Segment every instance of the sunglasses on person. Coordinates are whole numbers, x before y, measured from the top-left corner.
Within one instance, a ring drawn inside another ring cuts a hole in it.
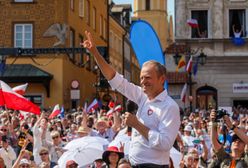
[[[7,132],[7,129],[0,129],[1,131],[6,132]]]
[[[56,139],[60,137],[59,136],[56,136],[52,137],[52,139]]]
[[[78,166],[79,165],[75,163],[68,166],[70,168],[77,168]]]
[[[40,156],[47,155],[48,155],[48,152],[43,152],[45,153],[40,153]]]

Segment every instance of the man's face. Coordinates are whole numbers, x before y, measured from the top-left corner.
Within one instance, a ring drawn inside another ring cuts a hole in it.
[[[144,66],[143,65],[140,75],[140,81],[141,87],[146,94],[151,99],[155,98],[162,90],[163,92],[163,84],[165,80],[165,77],[163,76],[158,76],[154,65],[149,64]]]
[[[7,127],[6,126],[2,126],[1,125],[0,130],[3,134],[3,135],[7,135],[8,131]]]
[[[244,152],[245,144],[244,142],[239,139],[237,139],[233,141],[231,147],[232,152],[235,151],[239,151],[240,153]]]

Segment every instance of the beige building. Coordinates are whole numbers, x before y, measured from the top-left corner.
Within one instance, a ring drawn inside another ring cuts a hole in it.
[[[204,109],[221,107],[229,107],[240,105],[247,107],[248,103],[247,92],[248,94],[248,47],[247,43],[248,31],[248,0],[225,0],[211,1],[203,0],[199,1],[191,0],[176,0],[175,3],[176,19],[175,24],[176,34],[175,38],[177,45],[187,45],[187,48],[194,50],[199,50],[193,56],[195,57],[194,62],[196,62],[196,58],[202,50],[207,56],[206,64],[203,66],[199,65],[197,75],[192,77],[193,82],[192,86],[193,106],[196,108]],[[242,39],[246,41],[246,44],[240,46],[233,43],[232,39],[234,36],[233,28],[239,32],[242,30],[240,35]],[[194,19],[198,20],[199,29],[191,28],[187,23],[187,19]],[[170,94],[175,95],[180,95],[181,90],[175,90]],[[167,63],[169,62],[173,63],[173,57],[167,57]],[[172,71],[175,67],[175,65],[170,67]],[[188,101],[186,105],[187,107],[189,102]]]
[[[66,34],[66,40],[55,47],[79,47],[84,38],[84,31],[87,30],[91,32],[98,46],[107,46],[108,39],[107,28],[107,9],[108,5],[107,0],[38,0],[24,0],[20,1],[15,0],[11,1],[1,1],[0,10],[0,36],[0,46],[6,48],[16,47],[27,48],[50,48],[59,41],[55,36],[51,37],[44,37],[44,34],[52,25],[57,24],[56,29],[62,33]],[[96,95],[96,88],[92,85],[97,82],[97,74],[95,70],[95,64],[92,57],[88,59],[85,55],[79,54],[40,54],[38,55],[30,55],[22,57],[7,55],[7,65],[5,71],[1,76],[1,79],[4,80],[12,86],[28,82],[29,84],[26,96],[42,107],[48,107],[57,104],[63,105],[67,108],[75,107],[82,104],[87,98],[90,102]],[[63,27],[63,24],[68,25]]]

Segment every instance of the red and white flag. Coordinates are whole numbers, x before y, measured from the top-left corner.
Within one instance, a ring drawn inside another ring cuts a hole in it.
[[[186,82],[182,90],[181,95],[180,97],[182,102],[185,103],[186,99],[187,83]]]
[[[51,119],[55,117],[60,114],[60,108],[58,103],[57,105],[55,105],[53,110],[49,117],[49,119]]]
[[[114,109],[112,108],[108,111],[106,115],[108,116],[106,117],[110,117],[114,112],[120,112],[122,110],[122,106],[121,105],[117,105]]]
[[[96,109],[97,107],[98,109],[98,103],[97,99],[94,99],[92,103],[87,107],[87,112],[86,110],[87,113],[91,112],[91,111]]]
[[[17,87],[12,88],[13,91],[21,95],[24,95],[27,87],[28,85],[28,83],[25,84],[16,86]]]
[[[0,80],[2,90],[2,94],[3,96],[4,102],[7,108],[13,109],[16,110],[22,110],[28,112],[33,113],[37,115],[40,115],[40,108],[36,105],[34,104],[30,101],[21,95],[17,93],[16,93],[12,90],[10,86],[8,86],[5,82],[1,81]]]
[[[198,21],[195,19],[188,19],[187,22],[187,24],[191,26],[193,28],[197,28],[198,26]]]
[[[5,104],[2,90],[1,85],[0,86],[0,106],[5,106]]]
[[[193,57],[191,56],[188,62],[186,69],[187,72],[190,73],[192,69],[193,63]]]

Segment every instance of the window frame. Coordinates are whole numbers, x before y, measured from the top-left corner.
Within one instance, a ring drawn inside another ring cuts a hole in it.
[[[33,48],[33,40],[34,32],[33,27],[34,27],[32,23],[14,23],[14,47],[17,48]],[[29,40],[31,41],[31,45],[27,47],[26,45],[25,47],[25,39],[26,41],[25,34],[26,34],[25,30],[25,26],[31,26],[31,36]],[[22,35],[21,40],[22,41],[21,44],[22,42],[21,46],[18,46],[17,43],[17,26],[22,26],[21,37]]]
[[[209,33],[208,35],[209,31],[209,27],[210,29],[209,22],[209,11],[207,10],[192,10],[190,11],[191,17],[192,19],[196,19],[198,22],[198,26],[200,30],[200,33],[202,33],[202,29],[201,31],[202,28],[199,22],[199,21],[202,22],[205,20],[203,19],[196,18],[193,16],[193,12],[206,12],[206,19],[205,23],[206,27],[203,29],[206,29],[205,32],[206,30],[206,34],[205,37],[200,37],[200,35],[198,34],[196,34],[199,31],[192,28],[191,29],[191,38],[195,39],[200,38],[209,38]],[[195,37],[194,34],[198,35]],[[195,34],[194,32],[194,31],[197,31]],[[204,17],[203,15],[202,17]]]
[[[84,11],[85,11],[84,8],[85,4],[84,6],[84,0],[79,0],[79,6],[78,4],[79,10],[79,17],[84,17],[85,16]]]
[[[242,21],[243,21],[243,32],[241,33],[241,37],[248,37],[248,10],[244,8],[245,9],[229,9],[228,12],[228,25],[227,25],[229,29],[228,33],[228,37],[231,38],[233,38],[234,37],[232,25],[231,20],[231,10],[232,12],[236,11],[240,11],[244,12],[243,18],[244,17]],[[242,25],[241,24],[239,28],[241,28]]]
[[[31,3],[35,1],[36,0],[13,0],[13,2],[18,3]]]
[[[96,26],[97,28],[96,24],[96,20],[97,16],[96,18],[97,12],[95,7],[93,7],[92,14],[92,26],[95,31],[96,31]]]

